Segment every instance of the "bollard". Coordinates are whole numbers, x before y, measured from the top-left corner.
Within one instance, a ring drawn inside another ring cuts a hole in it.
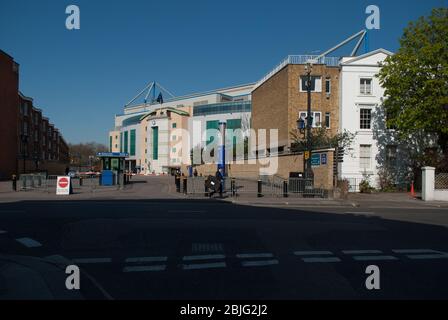
[[[183,180],[183,193],[186,194],[187,194],[187,180],[186,176]]]
[[[288,197],[288,185],[287,181],[283,181],[283,197],[286,197],[284,198]]]
[[[231,195],[234,197],[236,193],[235,183],[235,179],[233,177],[231,180]]]
[[[80,176],[79,181],[79,185],[80,187],[83,186],[83,178],[84,177]]]
[[[258,186],[258,190],[257,197],[261,197],[263,196],[262,193],[262,181],[260,180],[257,181]]]
[[[12,175],[12,187],[13,191],[17,191],[17,177],[14,173],[14,175]]]
[[[205,182],[204,189],[204,196],[207,197],[209,196],[208,188]]]

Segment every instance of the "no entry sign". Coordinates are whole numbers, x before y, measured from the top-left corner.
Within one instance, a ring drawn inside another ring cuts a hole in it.
[[[57,183],[56,194],[59,195],[69,195],[70,193],[70,177],[62,176],[58,176],[57,179]]]

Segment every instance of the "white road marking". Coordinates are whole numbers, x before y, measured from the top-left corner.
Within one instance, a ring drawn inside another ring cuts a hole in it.
[[[345,214],[366,214],[368,215],[375,214],[375,212],[364,212],[350,211],[346,211]]]
[[[215,262],[217,263],[212,263],[194,264],[189,264],[183,265],[183,269],[186,270],[190,270],[207,269],[220,268],[224,268],[227,266],[225,262]]]
[[[19,238],[15,240],[17,241],[25,246],[30,248],[41,247],[42,245],[41,243],[33,239],[26,237],[22,238]]]
[[[76,259],[71,259],[74,263],[85,264],[104,263],[109,263],[113,260],[110,258],[74,258]]]
[[[343,250],[341,251],[345,254],[380,254],[383,252],[380,250]]]
[[[299,256],[308,255],[332,255],[334,254],[330,251],[295,251],[294,254],[295,255]]]
[[[2,230],[0,230],[0,234],[6,234],[7,232],[8,231]]]
[[[239,258],[272,258],[273,256],[273,254],[271,253],[249,253],[245,254],[236,254],[236,257]]]
[[[409,254],[405,255],[410,259],[421,259],[419,260],[428,259],[447,259],[448,257],[448,253],[446,252],[439,251],[430,249],[396,249],[391,251],[402,254],[411,253],[415,253],[413,254]]]
[[[205,213],[208,211],[202,210],[168,210],[168,213]]]
[[[123,272],[127,273],[130,272],[142,272],[153,271],[151,272],[158,271],[165,271],[166,269],[166,265],[156,265],[152,266],[128,266],[124,268],[123,267]]]
[[[448,254],[424,254],[420,255],[407,255],[408,258],[413,259],[448,259]]]
[[[302,260],[307,263],[327,263],[340,262],[341,260],[337,257],[308,257],[302,258]]]
[[[266,266],[271,265],[275,265],[279,264],[279,261],[276,259],[272,259],[274,260],[249,261],[242,261],[242,266],[245,267]]]
[[[399,260],[396,257],[387,255],[380,255],[378,256],[353,256],[353,259],[359,261],[376,261],[393,260]]]
[[[166,256],[163,256],[159,257],[134,257],[126,258],[125,261],[127,263],[147,262],[163,262],[167,261],[168,258]]]
[[[216,254],[214,255],[200,255],[188,256],[184,256],[183,259],[185,261],[205,260],[214,259],[225,259],[225,255],[220,254]]]
[[[393,249],[392,251],[396,253],[403,253],[401,254],[410,253],[443,253],[443,252],[430,249]]]

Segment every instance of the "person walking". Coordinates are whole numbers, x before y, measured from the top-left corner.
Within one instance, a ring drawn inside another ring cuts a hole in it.
[[[223,196],[223,187],[224,177],[222,173],[222,169],[218,169],[216,172],[215,176],[219,184],[219,192],[221,199]]]

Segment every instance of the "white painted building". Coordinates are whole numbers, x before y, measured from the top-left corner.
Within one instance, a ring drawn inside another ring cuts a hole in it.
[[[393,132],[387,129],[385,125],[385,116],[382,105],[384,90],[380,85],[377,75],[380,70],[379,63],[383,62],[387,57],[394,54],[384,49],[378,49],[356,57],[345,57],[341,59],[340,84],[340,97],[339,110],[340,118],[339,125],[340,132],[347,130],[355,134],[354,141],[344,156],[343,162],[338,165],[338,177],[349,180],[351,187],[351,191],[358,191],[359,184],[364,177],[369,177],[370,184],[374,187],[379,187],[379,171],[382,167],[397,161],[397,145],[394,141]]]

